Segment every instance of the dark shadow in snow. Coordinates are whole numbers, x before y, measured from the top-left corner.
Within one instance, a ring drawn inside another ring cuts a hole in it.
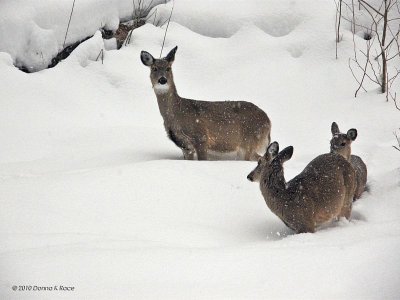
[[[133,157],[141,157],[140,161],[164,160],[183,160],[183,156],[182,153],[176,152],[178,153],[172,153],[144,151],[138,151],[132,154]]]
[[[302,56],[303,54],[303,49],[304,51],[303,47],[299,46],[294,46],[287,48],[287,50],[292,57],[294,58],[298,58]]]
[[[255,25],[265,32],[267,34],[274,37],[282,37],[288,35],[295,30],[298,25],[302,23],[303,19],[302,17],[295,15],[288,14],[286,17],[280,16],[271,16],[267,18],[264,18],[255,22]]]
[[[351,220],[360,221],[367,221],[367,219],[364,215],[359,212],[353,210],[352,212],[351,219]]]
[[[267,235],[266,236],[267,240],[273,241],[277,241],[282,240],[287,237],[290,236],[296,235],[295,231],[294,231],[288,227],[283,223],[273,222],[275,223],[270,223],[266,225],[268,226],[264,228],[264,232],[267,231]]]
[[[371,183],[369,182],[368,181],[365,187],[364,194],[365,192],[370,193],[371,191]]]

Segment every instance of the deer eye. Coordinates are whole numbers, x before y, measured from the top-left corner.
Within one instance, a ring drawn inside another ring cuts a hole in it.
[[[170,67],[167,67],[166,70],[167,71],[169,72],[171,69]]]
[[[347,144],[345,143],[341,143],[341,146],[345,146]]]
[[[158,70],[157,67],[152,67],[152,71],[157,71]]]

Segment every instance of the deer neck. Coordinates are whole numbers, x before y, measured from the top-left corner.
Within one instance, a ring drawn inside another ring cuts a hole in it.
[[[292,204],[291,198],[289,193],[286,187],[286,183],[282,166],[275,166],[263,174],[262,178],[266,178],[263,180],[261,180],[261,190],[267,203],[268,207],[276,214],[281,218],[285,220],[286,213],[290,211]]]
[[[166,123],[172,122],[176,117],[176,112],[180,106],[182,101],[178,94],[174,83],[172,82],[168,84],[168,89],[160,90],[155,87],[154,88],[160,112],[163,118]]]
[[[351,151],[351,149],[344,149],[340,151],[336,151],[338,150],[331,149],[331,153],[335,153],[340,155],[344,157],[347,161],[350,161]]]
[[[347,149],[342,153],[344,154],[342,154],[344,158],[348,161],[350,161],[351,151],[350,147],[349,149]]]

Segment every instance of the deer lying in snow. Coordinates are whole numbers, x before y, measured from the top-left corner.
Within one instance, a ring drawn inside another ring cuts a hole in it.
[[[180,97],[177,92],[174,81],[171,67],[178,47],[174,47],[167,56],[161,59],[155,59],[149,52],[141,51],[141,61],[151,69],[150,77],[153,88],[156,95],[160,112],[164,120],[164,126],[168,136],[182,151],[185,159],[207,160],[212,156],[220,158],[229,158],[234,154],[234,159],[257,160],[262,152],[270,141],[271,123],[266,113],[252,103],[243,101],[220,101],[216,102],[192,100]]]
[[[291,158],[294,148],[290,146],[278,153],[280,147],[276,141],[269,145],[264,156],[259,159],[258,166],[246,177],[251,181],[259,181],[262,194],[268,207],[290,228],[298,233],[315,232],[317,226],[341,217],[350,218],[355,187],[355,172],[349,162],[340,155],[335,153],[322,154],[310,162],[301,173],[288,182],[284,180],[283,163]]]
[[[357,138],[357,129],[349,129],[346,134],[340,133],[337,123],[333,122],[331,128],[332,138],[330,142],[330,151],[333,153],[337,153],[341,155],[350,162],[353,167],[355,171],[356,179],[356,191],[354,196],[354,200],[357,200],[365,190],[367,181],[367,168],[365,164],[362,159],[358,156],[351,154],[351,145],[353,141]]]

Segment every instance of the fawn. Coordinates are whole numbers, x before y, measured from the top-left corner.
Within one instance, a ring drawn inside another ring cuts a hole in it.
[[[340,155],[335,153],[329,153],[320,155],[311,161],[301,173],[288,182],[285,181],[283,167],[283,163],[291,158],[293,153],[293,146],[288,147],[279,152],[279,146],[278,142],[273,142],[268,147],[264,156],[259,159],[257,167],[246,177],[251,181],[260,181],[260,189],[268,207],[290,228],[298,233],[314,232],[318,226],[331,221],[340,217],[350,218],[355,187],[355,172],[349,162]]]
[[[271,123],[266,113],[255,105],[245,101],[201,101],[183,98],[178,95],[175,85],[171,68],[178,47],[174,47],[163,59],[155,59],[149,52],[141,51],[141,60],[144,65],[150,67],[150,79],[157,98],[159,109],[164,121],[164,126],[168,136],[183,152],[184,159],[190,159],[207,160],[214,156],[221,159],[231,158],[233,153],[234,159],[257,160],[264,149],[270,142]]]
[[[353,141],[357,138],[357,129],[349,129],[346,134],[341,133],[338,126],[336,122],[333,122],[331,126],[332,139],[330,141],[330,151],[333,153],[337,153],[341,155],[350,162],[353,167],[355,171],[356,179],[356,191],[354,197],[354,201],[361,197],[361,193],[362,194],[366,188],[367,178],[367,169],[366,165],[360,157],[355,155],[351,155],[351,145]]]

